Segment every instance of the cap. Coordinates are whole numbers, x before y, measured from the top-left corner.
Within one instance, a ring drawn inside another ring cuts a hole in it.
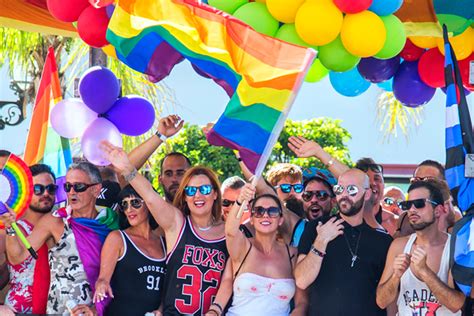
[[[305,187],[310,180],[317,179],[324,180],[322,181],[326,182],[331,189],[332,191],[332,188],[337,182],[334,176],[328,170],[315,167],[310,167],[303,170],[303,182]]]

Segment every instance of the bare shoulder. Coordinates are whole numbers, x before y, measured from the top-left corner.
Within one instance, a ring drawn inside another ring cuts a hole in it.
[[[410,237],[411,236],[402,236],[404,237],[399,237],[394,239],[391,244],[390,249],[390,251],[394,252],[398,254],[403,252],[404,248],[408,241]]]

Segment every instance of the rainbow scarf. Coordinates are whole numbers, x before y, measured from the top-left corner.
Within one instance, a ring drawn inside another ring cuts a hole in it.
[[[41,163],[49,165],[52,169],[57,179],[56,184],[60,187],[56,196],[56,202],[58,203],[66,200],[66,195],[62,188],[67,170],[72,161],[69,143],[67,139],[60,136],[53,130],[49,118],[52,107],[62,99],[57,67],[54,54],[54,49],[50,47],[46,59],[32,114],[31,122],[24,153],[24,160],[29,167],[34,164]]]
[[[229,147],[240,151],[241,157],[252,172],[260,174],[281,131],[282,127],[307,70],[315,56],[315,52],[306,48],[297,46],[260,34],[242,22],[197,0],[119,0],[108,26],[107,39],[115,47],[117,57],[135,70],[145,73],[152,77],[159,78],[165,76],[182,56],[191,62],[195,70],[202,75],[211,78],[223,88],[231,98],[223,114],[207,135],[208,140],[211,144]],[[175,52],[170,59],[164,57],[164,50]]]

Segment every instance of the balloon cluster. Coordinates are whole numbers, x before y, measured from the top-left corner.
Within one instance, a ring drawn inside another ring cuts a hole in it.
[[[66,22],[77,22],[77,30],[79,35],[84,42],[90,46],[101,48],[109,44],[106,38],[106,33],[109,20],[114,8],[112,4],[115,0],[47,0],[47,7],[52,16],[61,21]]]
[[[113,72],[106,68],[97,66],[91,68],[84,73],[79,82],[79,92],[82,99],[64,99],[54,106],[51,112],[51,125],[58,134],[66,138],[72,138],[81,137],[81,148],[85,158],[95,165],[109,165],[108,161],[103,158],[102,153],[99,149],[99,145],[102,140],[107,140],[117,146],[122,147],[122,138],[121,133],[131,136],[137,136],[143,134],[151,128],[155,119],[155,114],[153,106],[149,101],[141,97],[132,95],[120,97],[120,84]]]
[[[424,37],[415,37],[407,38],[404,25],[394,14],[404,4],[402,0],[257,0],[208,0],[208,4],[228,13],[245,22],[259,32],[294,44],[313,48],[318,51],[318,57],[308,72],[306,82],[317,82],[328,74],[333,88],[339,93],[345,96],[356,96],[366,91],[372,83],[387,91],[393,91],[396,98],[405,105],[412,107],[420,106],[432,99],[436,89],[444,86],[444,47],[442,38]],[[470,90],[474,90],[468,81],[469,71],[469,62],[474,59],[474,31],[472,27],[468,27],[465,32],[450,39],[456,55],[460,63],[464,86]]]

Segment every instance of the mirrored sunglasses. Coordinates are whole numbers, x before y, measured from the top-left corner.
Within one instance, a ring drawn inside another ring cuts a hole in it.
[[[398,203],[403,202],[400,200],[396,200],[390,197],[386,197],[383,199],[383,203],[387,206],[390,206],[394,205],[398,206]]]
[[[306,202],[309,202],[313,197],[314,195],[320,201],[326,201],[331,196],[327,191],[323,190],[316,190],[314,191],[304,191],[302,195],[302,199]]]
[[[280,208],[276,207],[276,206],[265,208],[261,206],[257,206],[251,211],[251,215],[256,218],[262,218],[267,212],[268,217],[273,218],[275,218],[281,216],[282,212],[281,212]]]
[[[368,165],[364,165],[358,168],[359,169],[365,172],[369,172],[367,171],[370,170],[374,172],[383,174],[383,166],[379,164],[366,164]]]
[[[343,194],[344,190],[346,191],[349,196],[354,196],[358,194],[359,190],[359,188],[355,185],[348,185],[345,187],[342,185],[335,185],[333,188],[334,193],[335,195],[339,195]]]
[[[144,200],[137,198],[132,199],[128,200],[130,201],[124,200],[120,203],[120,208],[123,212],[128,209],[129,205],[135,209],[138,209],[142,207],[143,205]]]
[[[236,202],[231,200],[225,199],[222,200],[222,205],[223,207],[227,207],[231,206]]]
[[[195,196],[198,190],[203,195],[209,195],[212,191],[213,188],[212,185],[208,184],[206,185],[202,185],[198,187],[194,186],[187,186],[184,188],[184,192],[186,196],[191,196],[189,197]]]
[[[34,194],[39,196],[40,195],[44,195],[42,194],[46,191],[51,195],[55,195],[55,194],[57,190],[58,186],[54,184],[50,184],[45,186],[40,184],[36,184],[33,186],[34,192]]]
[[[303,192],[304,188],[303,184],[282,184],[275,186],[275,189],[281,188],[279,189],[284,193],[290,193],[292,188],[294,188],[293,189],[295,193],[299,193]]]

